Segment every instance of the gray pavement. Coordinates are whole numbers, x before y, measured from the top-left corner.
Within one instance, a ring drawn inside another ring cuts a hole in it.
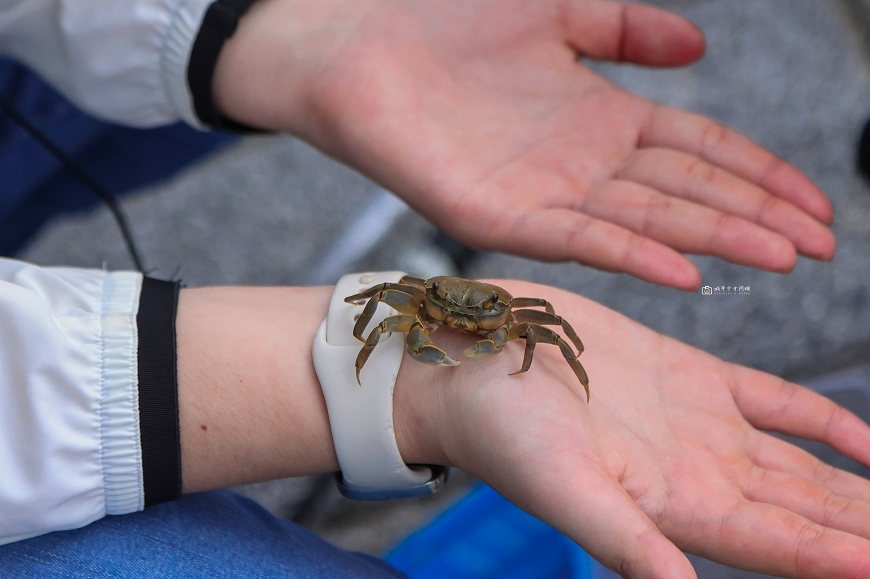
[[[689,68],[661,72],[629,66],[594,64],[595,68],[624,87],[658,101],[703,113],[736,127],[804,171],[829,194],[838,213],[834,227],[839,243],[837,258],[830,265],[801,259],[792,275],[769,274],[707,258],[694,258],[709,286],[750,286],[744,296],[688,294],[572,264],[545,264],[499,254],[484,254],[470,265],[469,276],[523,278],[568,289],[605,304],[657,330],[729,360],[813,384],[870,418],[867,373],[850,369],[870,361],[870,191],[854,170],[855,147],[863,124],[870,115],[870,55],[865,22],[869,5],[845,0],[660,0],[657,4],[675,9],[697,23],[709,37],[705,60]],[[335,241],[383,197],[379,187],[292,138],[252,137],[160,185],[131,196],[124,203],[146,261],[165,277],[180,267],[179,277],[192,286],[211,284],[305,284],[327,256],[335,257]],[[63,219],[46,228],[21,257],[39,263],[120,268],[130,266],[108,213],[101,209],[89,214]],[[432,229],[422,218],[401,208],[391,213],[386,232],[368,225],[351,245],[375,247],[347,264],[347,269],[403,268],[427,275],[446,268],[428,243]],[[344,527],[329,514],[348,509],[324,497],[320,514],[308,514],[311,526],[345,546],[378,553],[423,517],[415,507],[395,510],[408,513],[400,531],[371,531],[357,519]],[[694,558],[701,579],[757,577]],[[273,509],[291,514],[300,492],[275,502]],[[830,461],[840,459],[815,447]]]

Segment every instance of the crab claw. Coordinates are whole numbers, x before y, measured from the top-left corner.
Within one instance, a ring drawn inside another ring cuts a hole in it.
[[[432,345],[423,345],[417,353],[409,348],[408,352],[414,359],[427,364],[441,366],[458,366],[459,362],[451,358],[442,350]]]
[[[465,350],[463,352],[466,357],[475,358],[485,358],[500,353],[503,349],[497,346],[493,340],[481,340]]]
[[[429,329],[418,322],[412,326],[406,338],[406,348],[409,355],[416,360],[427,364],[441,366],[458,366],[459,362],[452,359],[442,350],[434,345],[429,338]]]
[[[507,327],[501,327],[491,334],[486,339],[478,341],[474,346],[468,348],[464,351],[464,355],[471,358],[485,358],[500,353],[509,339],[509,335]]]

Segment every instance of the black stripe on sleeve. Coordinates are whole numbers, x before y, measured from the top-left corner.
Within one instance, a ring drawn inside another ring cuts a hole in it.
[[[175,323],[180,284],[144,277],[137,320],[138,330],[138,377],[139,415],[145,506],[173,500],[181,496],[181,462],[177,383],[177,368]]]
[[[220,53],[226,40],[234,34],[240,18],[256,0],[216,0],[207,9],[202,24],[192,47],[187,72],[188,85],[191,91],[195,111],[201,122],[215,128],[240,133],[266,132],[260,129],[236,122],[221,115],[215,107],[212,92],[212,83],[216,64]]]

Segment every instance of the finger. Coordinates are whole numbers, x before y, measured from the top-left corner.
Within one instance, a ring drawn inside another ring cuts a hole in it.
[[[726,170],[795,205],[823,223],[830,224],[833,218],[833,207],[823,192],[798,170],[773,155],[742,134],[706,117],[662,105],[655,105],[641,131],[638,147],[666,147],[692,154]]]
[[[870,541],[845,532],[822,526],[786,509],[770,504],[745,501],[733,505],[721,521],[702,532],[687,537],[687,551],[733,566],[757,572],[786,577],[828,579],[854,579],[870,577]]]
[[[618,172],[617,177],[639,183],[658,190],[663,193],[691,201],[756,223],[789,239],[801,254],[817,259],[830,259],[833,255],[836,244],[835,238],[828,228],[789,202],[771,195],[761,188],[695,156],[670,149],[656,147],[638,150],[627,164]]]
[[[580,210],[594,217],[608,221],[682,252],[713,255],[732,262],[779,272],[789,272],[796,262],[796,249],[787,239],[746,220],[687,201],[662,194],[648,187],[628,181],[610,181],[598,189],[590,191],[584,198]]]
[[[825,397],[804,387],[761,372],[738,366],[730,366],[733,378],[730,383],[731,391],[738,408],[748,422],[758,429],[769,430],[825,443],[844,455],[870,467],[870,427],[854,414]]]
[[[673,249],[608,222],[599,220],[568,209],[517,211],[511,219],[498,218],[488,229],[477,228],[478,237],[471,237],[471,243],[486,248],[494,238],[499,240],[498,249],[537,259],[552,261],[575,261],[602,270],[626,273],[647,281],[690,291],[696,290],[700,283],[700,273],[695,265]],[[468,239],[468,231],[459,232]]]
[[[634,579],[697,579],[693,568],[683,553],[661,533],[613,477],[606,473],[592,461],[566,461],[559,467],[540,473],[537,480],[526,488],[540,489],[541,496],[530,495],[527,491],[522,497],[507,497],[524,508],[530,502],[538,506],[527,509],[576,541],[593,557],[622,576]]]
[[[753,501],[767,503],[781,507],[802,516],[819,525],[853,534],[865,538],[870,538],[870,503],[840,494],[820,485],[797,476],[775,470],[753,467],[743,482],[743,493],[746,498]]]
[[[754,464],[766,469],[779,471],[801,477],[813,483],[829,489],[837,494],[858,499],[870,503],[870,481],[853,473],[839,469],[827,464],[808,452],[794,445],[763,432],[757,432],[754,443],[750,451],[750,457]]]
[[[589,58],[627,62],[651,66],[682,66],[695,61],[703,55],[705,48],[704,34],[695,25],[675,14],[661,9],[639,4],[604,1],[571,0],[567,2],[566,17],[568,40],[581,55]]]

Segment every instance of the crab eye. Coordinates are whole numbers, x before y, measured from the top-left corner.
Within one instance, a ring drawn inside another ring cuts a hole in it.
[[[439,288],[439,284],[438,282],[434,282],[431,286],[433,291],[437,292]]]
[[[498,301],[498,294],[494,293],[490,298],[490,300],[493,304],[493,305],[497,303]]]

